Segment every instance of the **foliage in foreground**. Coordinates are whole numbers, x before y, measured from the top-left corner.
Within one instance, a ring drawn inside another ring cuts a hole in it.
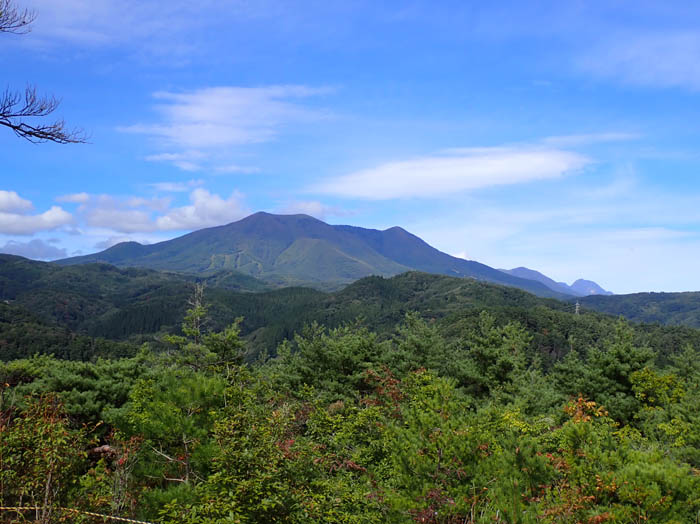
[[[23,516],[48,523],[68,518],[63,507],[176,524],[299,522],[556,523],[697,522],[700,510],[700,354],[691,346],[669,352],[662,367],[655,351],[637,344],[629,327],[621,321],[587,352],[573,352],[545,370],[532,343],[532,335],[516,322],[502,322],[485,312],[470,326],[455,324],[448,339],[436,325],[409,313],[388,340],[354,324],[330,330],[314,324],[281,347],[276,358],[253,368],[241,365],[243,350],[236,323],[218,334],[203,332],[205,309],[196,299],[186,317],[182,336],[168,337],[169,351],[153,355],[146,347],[134,358],[83,363],[40,357],[7,363],[0,368],[4,385],[0,401],[0,504],[39,506]]]

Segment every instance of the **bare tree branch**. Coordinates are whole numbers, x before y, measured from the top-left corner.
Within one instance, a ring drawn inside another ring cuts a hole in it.
[[[83,143],[87,140],[84,132],[79,129],[67,130],[64,120],[60,120],[47,124],[38,124],[34,125],[27,122],[26,119],[45,117],[53,112],[58,106],[60,102],[55,96],[43,97],[38,96],[34,87],[29,86],[25,89],[23,97],[19,92],[7,90],[0,96],[0,124],[13,130],[17,136],[24,138],[34,143],[38,143],[50,141],[62,144],[73,143]]]
[[[0,126],[8,127],[18,136],[33,143],[52,142],[63,144],[86,142],[86,135],[81,129],[67,129],[65,122],[61,119],[48,124],[38,123],[32,119],[45,117],[57,109],[60,102],[55,96],[38,96],[34,87],[29,86],[25,89],[23,97],[21,92],[7,89],[0,96]],[[0,0],[0,33],[25,34],[30,31],[30,26],[36,17],[35,13],[27,9],[18,8],[15,4],[15,0]]]
[[[34,21],[36,17],[35,13],[26,9],[22,10],[13,5],[13,0],[0,0],[0,32],[5,32],[19,34],[25,34],[30,31],[30,24]]]

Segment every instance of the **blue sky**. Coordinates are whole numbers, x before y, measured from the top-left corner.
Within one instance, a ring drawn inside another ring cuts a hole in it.
[[[700,290],[700,227],[700,4],[689,2],[502,2],[495,7],[482,2],[271,1],[17,0],[38,14],[30,35],[0,34],[0,53],[6,86],[22,90],[27,83],[63,99],[57,115],[90,133],[88,145],[29,144],[0,128],[0,250],[45,259],[92,252],[126,239],[155,243],[199,228],[231,222],[258,210],[283,213],[305,212],[327,221],[382,229],[399,224],[443,251],[498,267],[528,266],[567,283],[584,276],[615,292]]]

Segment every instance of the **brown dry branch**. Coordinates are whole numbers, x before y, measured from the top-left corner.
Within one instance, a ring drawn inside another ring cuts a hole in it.
[[[30,31],[30,25],[36,17],[35,13],[26,9],[20,9],[13,5],[13,0],[0,0],[0,32],[4,32],[18,34],[25,34]]]
[[[13,130],[16,135],[34,143],[38,143],[50,141],[62,144],[75,143],[83,143],[87,140],[84,132],[79,129],[71,130],[67,129],[64,120],[57,120],[51,123],[45,124],[40,123],[34,124],[27,121],[29,119],[45,117],[55,111],[61,101],[52,96],[44,97],[37,95],[36,88],[28,85],[23,94],[7,89],[0,97],[0,124]]]

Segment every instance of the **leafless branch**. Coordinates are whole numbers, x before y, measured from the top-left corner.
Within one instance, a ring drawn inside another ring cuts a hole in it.
[[[24,96],[19,92],[7,90],[0,96],[0,124],[13,130],[16,135],[34,143],[38,143],[50,141],[62,144],[86,142],[87,138],[82,130],[78,129],[71,130],[67,129],[64,120],[57,120],[52,123],[34,125],[26,121],[26,119],[44,117],[52,113],[58,106],[60,101],[52,96],[44,97],[38,96],[34,87],[28,86],[24,92]],[[0,0],[1,3],[8,0]]]
[[[30,31],[30,24],[35,20],[36,16],[34,12],[26,9],[22,10],[13,5],[13,0],[0,0],[0,32],[5,32],[19,34],[25,34]]]

